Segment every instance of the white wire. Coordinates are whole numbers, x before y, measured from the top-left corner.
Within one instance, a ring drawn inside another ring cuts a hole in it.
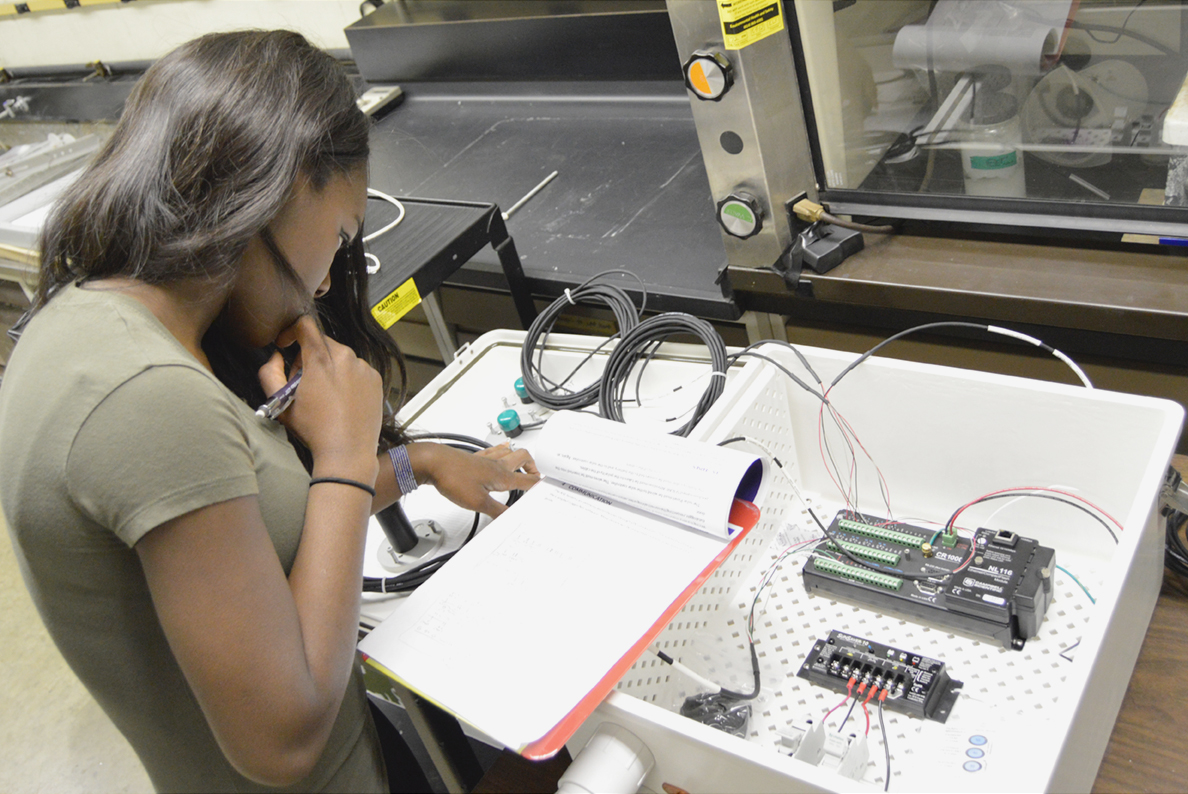
[[[775,465],[775,467],[780,473],[791,487],[796,497],[807,506],[809,506],[808,502],[801,493],[795,480],[788,474],[783,465]],[[760,448],[774,464],[776,457],[774,453],[758,440],[744,435],[741,440]]]
[[[1086,388],[1093,389],[1094,387],[1082,369],[1064,353],[1057,349],[1053,349],[1052,354],[1059,359],[1068,365],[1080,379]]]
[[[1041,348],[1047,346],[1042,341],[1028,335],[1012,329],[988,325],[985,327],[990,332],[1014,338]],[[1077,376],[1086,388],[1093,389],[1093,385],[1082,369],[1070,358],[1060,350],[1051,347],[1052,355],[1066,364]]]
[[[397,199],[381,191],[368,187],[367,192],[368,196],[383,200],[391,204],[397,208],[399,213],[395,219],[387,225],[380,229],[367,235],[363,239],[363,243],[368,243],[376,239],[390,231],[402,222],[405,216],[406,212],[404,205]]]
[[[674,658],[668,657],[672,660],[666,663],[662,657],[660,660],[690,678],[712,693],[716,693],[721,691],[722,687],[699,674]],[[659,652],[654,649],[650,650],[659,657]]]
[[[987,526],[996,515],[1022,499],[1028,498],[1028,494],[1024,493],[1014,498],[1007,501],[1000,506],[984,519],[979,522],[980,525]],[[1072,486],[1066,486],[1056,483],[1045,487],[1043,490],[1061,492],[1071,495],[1078,489]]]

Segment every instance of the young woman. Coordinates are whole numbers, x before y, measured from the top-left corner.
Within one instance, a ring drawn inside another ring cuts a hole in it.
[[[397,350],[368,314],[361,237],[366,198],[368,119],[356,108],[354,90],[336,62],[294,33],[254,31],[211,35],[188,43],[156,63],[137,84],[111,141],[56,206],[41,238],[42,272],[34,313],[13,353],[0,392],[0,498],[25,579],[51,635],[74,670],[135,748],[158,790],[247,791],[283,785],[300,790],[378,790],[388,785],[355,654],[363,550],[368,516],[425,481],[464,507],[494,514],[502,508],[488,492],[529,487],[536,478],[528,455],[501,448],[474,456],[434,444],[407,444],[383,408]],[[303,372],[296,399],[276,422],[253,413],[298,368]]]

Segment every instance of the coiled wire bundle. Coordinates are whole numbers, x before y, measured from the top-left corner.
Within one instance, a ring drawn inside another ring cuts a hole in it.
[[[641,305],[638,311],[629,295],[617,285],[601,281],[607,276],[621,274],[639,278],[627,270],[610,270],[597,274],[557,299],[538,316],[527,332],[521,354],[521,373],[526,391],[535,402],[551,410],[575,410],[594,404],[599,398],[600,384],[597,380],[583,388],[575,390],[566,386],[584,364],[601,351],[612,340],[620,337],[639,325],[639,318],[646,304],[646,290],[640,279],[642,295]],[[542,373],[541,364],[548,337],[560,315],[569,307],[580,303],[587,305],[604,304],[613,314],[619,331],[593,350],[566,376],[558,381],[551,380]]]
[[[605,418],[623,423],[622,405],[628,381],[636,364],[642,362],[636,377],[636,398],[638,402],[639,385],[644,371],[663,342],[674,335],[693,335],[699,337],[709,352],[711,367],[709,381],[688,422],[672,432],[673,435],[687,436],[721,394],[725,387],[727,363],[727,355],[724,341],[709,322],[685,313],[669,312],[647,319],[622,335],[622,339],[610,355],[599,385],[598,396],[600,413]]]

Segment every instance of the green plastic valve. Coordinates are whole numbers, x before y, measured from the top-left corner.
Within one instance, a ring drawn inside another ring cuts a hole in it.
[[[522,433],[520,418],[517,412],[513,409],[508,409],[499,414],[497,421],[500,427],[507,436],[511,438],[515,438]]]
[[[520,400],[524,404],[532,403],[533,401],[529,395],[522,377],[515,379],[514,385],[514,389]]]

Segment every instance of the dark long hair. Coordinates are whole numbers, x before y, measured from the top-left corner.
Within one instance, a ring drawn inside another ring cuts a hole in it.
[[[123,276],[154,285],[199,278],[217,289],[230,286],[249,241],[264,230],[291,197],[300,176],[320,191],[332,178],[367,166],[370,121],[357,107],[354,89],[338,62],[291,31],[242,31],[207,35],[184,44],[154,64],[134,87],[113,135],[86,170],[58,201],[40,237],[42,267],[34,307],[41,308],[66,283]],[[391,390],[393,374],[399,373],[399,396],[403,398],[406,371],[398,348],[370,315],[362,241],[341,250],[331,266],[331,291],[315,303],[326,334],[351,348],[382,375],[386,394]],[[217,377],[252,407],[265,399],[256,374],[263,355],[236,344],[215,323],[202,342]],[[279,270],[295,289],[305,289],[284,256],[273,257]],[[388,415],[382,437],[385,446],[405,440]],[[308,453],[297,446],[308,466]]]

